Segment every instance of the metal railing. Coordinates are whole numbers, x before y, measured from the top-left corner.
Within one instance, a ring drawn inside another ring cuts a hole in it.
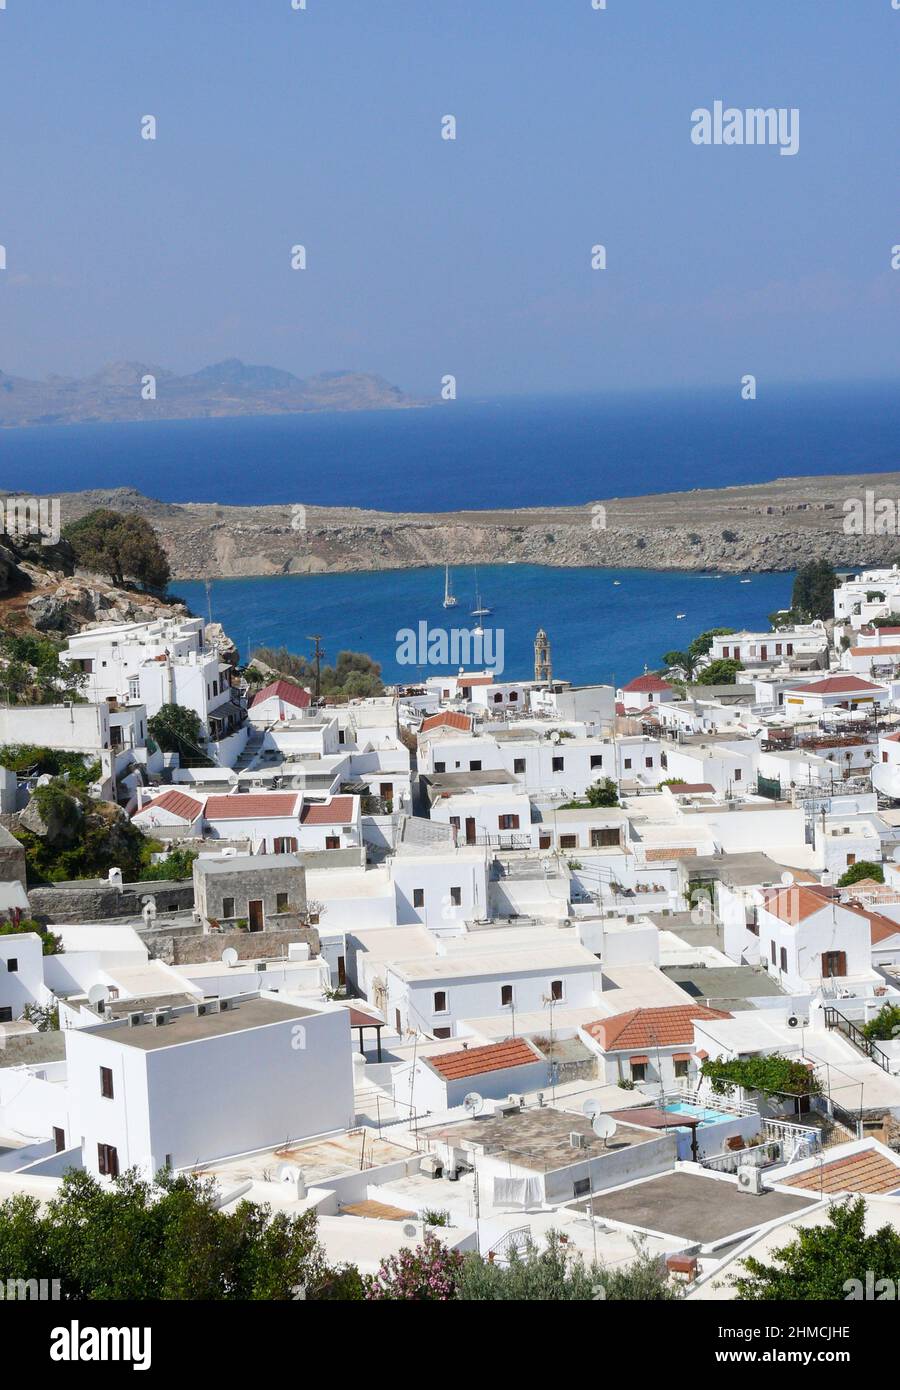
[[[887,1073],[891,1074],[890,1060],[887,1054],[880,1048],[875,1040],[868,1038],[860,1028],[833,1006],[826,1006],[824,1010],[824,1018],[827,1029],[835,1029],[843,1033],[854,1046]]]

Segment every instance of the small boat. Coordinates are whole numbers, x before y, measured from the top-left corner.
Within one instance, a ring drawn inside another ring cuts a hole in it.
[[[683,619],[687,616],[686,615],[685,613],[680,613],[676,614],[676,619]]]
[[[444,609],[453,607],[457,605],[457,598],[451,593],[449,578],[449,566],[445,566],[445,593],[443,601],[443,605]]]
[[[747,578],[745,579],[741,579],[739,582],[742,584],[749,584],[752,582],[751,579]]]
[[[477,568],[475,574],[475,597],[476,607],[471,611],[471,615],[479,618],[490,615],[492,611],[491,608],[482,605],[477,577]],[[477,636],[479,630],[477,627],[475,630]]]
[[[620,586],[621,581],[616,580],[612,582],[614,586]]]

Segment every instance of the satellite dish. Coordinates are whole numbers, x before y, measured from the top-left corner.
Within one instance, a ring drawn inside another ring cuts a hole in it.
[[[279,1182],[290,1183],[295,1183],[300,1179],[301,1175],[299,1168],[292,1164],[288,1163],[281,1163],[277,1169],[277,1177]]]
[[[109,996],[109,988],[105,985],[101,983],[92,985],[88,992],[88,1000],[90,1004],[94,1005],[108,1001]]]
[[[484,1102],[482,1096],[476,1092],[471,1092],[464,1097],[463,1106],[467,1113],[473,1116],[478,1115],[483,1108]]]
[[[794,874],[789,871],[784,871],[781,876],[781,881],[784,886],[791,886],[795,882]]]
[[[240,959],[237,950],[232,947],[228,947],[222,952],[221,959],[222,963],[230,968],[236,965]]]
[[[592,1099],[587,1099],[582,1106],[582,1112],[586,1117],[591,1118],[598,1112],[599,1106],[597,1101]]]
[[[592,1121],[592,1126],[594,1133],[605,1142],[614,1135],[616,1128],[616,1123],[612,1116],[604,1114],[596,1114]]]
[[[419,1234],[417,1226],[413,1223],[407,1221],[402,1228],[404,1235],[411,1237],[417,1236]]]

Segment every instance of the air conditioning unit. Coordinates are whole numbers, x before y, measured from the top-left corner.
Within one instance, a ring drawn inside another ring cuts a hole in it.
[[[764,1190],[762,1173],[759,1167],[748,1165],[741,1165],[737,1171],[738,1186],[742,1191],[756,1195],[762,1194]]]
[[[520,1108],[524,1108],[525,1104],[525,1096],[522,1094],[509,1094],[507,1098],[509,1104],[517,1106]]]
[[[154,1026],[163,1026],[170,1022],[171,1014],[169,1010],[165,1009],[159,1009],[154,1012],[153,1019]]]
[[[220,1013],[220,1001],[217,997],[204,1000],[203,1004],[199,1006],[206,1016]]]
[[[583,1149],[587,1147],[587,1139],[585,1135],[578,1131],[571,1131],[569,1137],[570,1146],[574,1149]]]
[[[136,1011],[128,1014],[128,1023],[130,1027],[134,1027],[141,1026],[144,1021],[144,1015],[142,1011]]]
[[[805,1027],[809,1027],[809,1020],[808,1016],[802,1016],[797,1014],[793,1014],[787,1018],[787,1026],[790,1028]]]

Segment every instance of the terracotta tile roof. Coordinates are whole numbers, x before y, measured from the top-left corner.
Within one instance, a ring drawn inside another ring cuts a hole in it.
[[[659,676],[647,673],[632,680],[622,688],[624,692],[644,693],[665,691],[673,689],[671,685]]]
[[[900,933],[900,923],[876,911],[868,911],[863,908],[859,908],[860,913],[867,918],[870,924],[871,944],[876,945],[887,940],[891,937]]]
[[[794,692],[830,694],[837,693],[849,693],[853,691],[879,691],[881,687],[858,677],[848,675],[826,677],[820,680],[794,686],[789,689]]]
[[[284,679],[279,679],[262,688],[253,698],[250,708],[270,698],[277,698],[300,708],[308,708],[311,702],[311,697],[308,691],[299,685]]]
[[[730,1013],[698,1004],[639,1008],[585,1025],[585,1031],[598,1042],[604,1051],[619,1050],[638,1046],[651,1047],[657,1045],[664,1047],[681,1044],[692,1044],[694,1039],[693,1020],[727,1019],[733,1017]]]
[[[818,885],[795,884],[778,889],[764,889],[762,896],[764,905],[767,911],[788,924],[795,925],[818,912],[831,903],[836,901],[836,894],[835,890]]]
[[[211,821],[230,819],[260,819],[278,817],[288,817],[293,815],[300,795],[296,792],[286,793],[271,793],[245,793],[226,795],[213,795],[208,797],[206,807],[206,818]]]
[[[781,1183],[807,1190],[829,1194],[852,1192],[871,1194],[886,1193],[900,1189],[900,1168],[876,1150],[867,1150],[823,1164],[793,1177],[783,1177]]]
[[[352,796],[334,796],[329,803],[308,803],[303,806],[300,818],[302,825],[326,825],[350,822],[353,818],[354,801]]]
[[[680,782],[668,784],[672,793],[677,794],[708,792],[715,792],[715,787],[709,783],[695,783]]]
[[[851,655],[856,656],[867,656],[876,657],[880,654],[896,654],[900,653],[900,645],[896,644],[885,644],[880,646],[876,646],[854,647],[850,649]]]
[[[463,732],[471,732],[473,725],[473,716],[453,711],[445,711],[426,718],[421,726],[420,733],[425,733],[433,729],[444,727],[459,730]]]
[[[458,1080],[500,1070],[527,1065],[541,1060],[529,1044],[522,1039],[512,1039],[501,1042],[427,1057],[426,1062],[447,1081]]]
[[[695,847],[678,846],[680,847],[662,848],[658,847],[646,849],[644,857],[647,862],[654,862],[697,857],[697,851]]]
[[[468,676],[464,675],[457,678],[457,684],[461,687],[489,686],[496,683],[496,677],[492,676],[479,675]]]
[[[140,813],[155,810],[164,810],[188,822],[192,823],[203,810],[203,802],[175,790],[168,790],[142,807]]]

